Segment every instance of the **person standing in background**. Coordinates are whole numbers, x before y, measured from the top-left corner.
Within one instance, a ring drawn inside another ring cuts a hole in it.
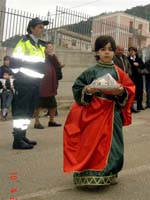
[[[130,76],[131,76],[131,66],[128,59],[126,55],[124,55],[124,48],[118,45],[116,48],[115,54],[113,58],[113,60],[114,64],[118,66],[119,67],[124,71]]]
[[[3,64],[0,68],[0,78],[1,80],[2,78],[1,83],[3,86],[1,86],[0,95],[0,100],[1,106],[0,104],[1,110],[1,112],[4,117],[3,113],[4,114],[2,110],[2,103],[4,105],[2,102],[2,92],[4,92],[3,87],[5,84],[4,73],[5,73],[9,74],[9,78],[13,78],[13,74],[11,69],[10,66],[10,56],[6,55],[7,56],[4,56],[3,60]],[[5,120],[5,117],[4,118]]]
[[[4,56],[3,60],[3,64],[0,68],[0,78],[3,78],[3,74],[6,72],[9,73],[10,76],[13,76],[13,73],[10,67],[10,56],[6,56],[8,55]]]
[[[147,70],[147,74],[145,74],[145,79],[146,93],[146,108],[150,108],[150,59],[148,59],[145,63],[145,69]]]
[[[3,77],[4,78],[0,79],[0,87],[2,91],[1,95],[2,101],[2,116],[3,120],[6,120],[7,119],[8,111],[11,105],[13,98],[14,88],[14,84],[13,86],[14,79],[11,78],[11,74],[5,70],[4,74],[3,72]]]
[[[56,111],[57,111],[57,104],[55,96],[57,95],[58,82],[62,79],[62,66],[57,57],[54,53],[54,48],[52,43],[48,41],[47,46],[45,51],[46,57],[45,62],[46,68],[46,72],[44,77],[41,83],[40,92],[40,96],[38,106],[35,111],[35,123],[34,128],[38,129],[42,129],[45,128],[41,124],[39,120],[39,115],[42,108],[44,108],[48,109],[49,117],[48,127],[56,127],[61,126],[61,124],[56,122],[55,121],[54,119]]]
[[[145,109],[142,104],[143,98],[143,78],[142,69],[143,71],[145,67],[143,62],[141,58],[139,57],[137,52],[137,48],[133,47],[131,47],[128,49],[129,53],[128,59],[131,65],[131,71],[132,73],[130,77],[134,83],[136,87],[136,92],[135,99],[137,103],[137,111],[132,105],[131,111],[134,112],[140,112],[138,111],[143,110]]]

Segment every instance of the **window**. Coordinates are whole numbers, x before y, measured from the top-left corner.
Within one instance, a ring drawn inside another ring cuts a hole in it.
[[[76,40],[74,39],[72,39],[72,46],[76,46]]]
[[[129,24],[129,32],[132,33],[133,33],[133,21],[130,21]]]
[[[138,29],[142,31],[143,25],[144,24],[139,24],[138,27]]]

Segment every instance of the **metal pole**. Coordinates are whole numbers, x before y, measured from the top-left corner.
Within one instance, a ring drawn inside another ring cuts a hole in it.
[[[54,47],[56,51],[57,43],[57,27],[56,29],[57,25],[57,18],[58,6],[56,6],[55,20],[54,31]]]

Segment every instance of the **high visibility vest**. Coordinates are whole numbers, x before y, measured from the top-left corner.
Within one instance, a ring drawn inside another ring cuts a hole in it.
[[[12,58],[13,59],[17,61],[15,62],[14,62],[12,67],[13,69],[11,70],[15,73],[21,72],[29,76],[31,76],[37,78],[41,78],[44,76],[45,54],[45,48],[44,41],[43,43],[40,39],[37,45],[28,34],[27,35],[17,43],[17,44],[13,51]]]

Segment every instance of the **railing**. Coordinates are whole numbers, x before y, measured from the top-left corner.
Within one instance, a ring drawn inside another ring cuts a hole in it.
[[[13,9],[9,9],[9,8],[4,11],[5,10],[0,10],[0,41],[3,42],[8,40],[9,39],[24,35],[26,34],[26,29],[29,22],[32,18],[37,17],[38,17],[43,20],[47,20],[50,22],[48,26],[46,27],[45,32],[49,29],[52,29],[53,27],[53,20],[48,16],[41,16],[37,14],[29,13],[30,12],[21,11]]]
[[[21,36],[26,34],[26,29],[29,22],[32,18],[37,17],[44,20],[48,20],[50,22],[48,26],[45,26],[45,31],[43,37],[43,39],[47,41],[49,40],[53,41],[56,47],[75,49],[90,51],[92,50],[92,47],[97,36],[102,35],[109,35],[113,36],[116,41],[116,43],[121,45],[126,48],[127,48],[129,44],[129,39],[131,42],[131,32],[135,36],[134,39],[135,41],[137,36],[138,38],[138,41],[144,38],[143,32],[139,33],[136,29],[130,29],[122,24],[118,24],[105,18],[100,16],[92,17],[86,14],[80,13],[76,11],[70,9],[59,7],[57,5],[55,14],[50,15],[50,12],[45,16],[40,16],[40,15],[18,10],[12,9],[0,10],[0,41],[4,47],[13,47],[20,38]],[[138,36],[143,36],[139,38]]]

